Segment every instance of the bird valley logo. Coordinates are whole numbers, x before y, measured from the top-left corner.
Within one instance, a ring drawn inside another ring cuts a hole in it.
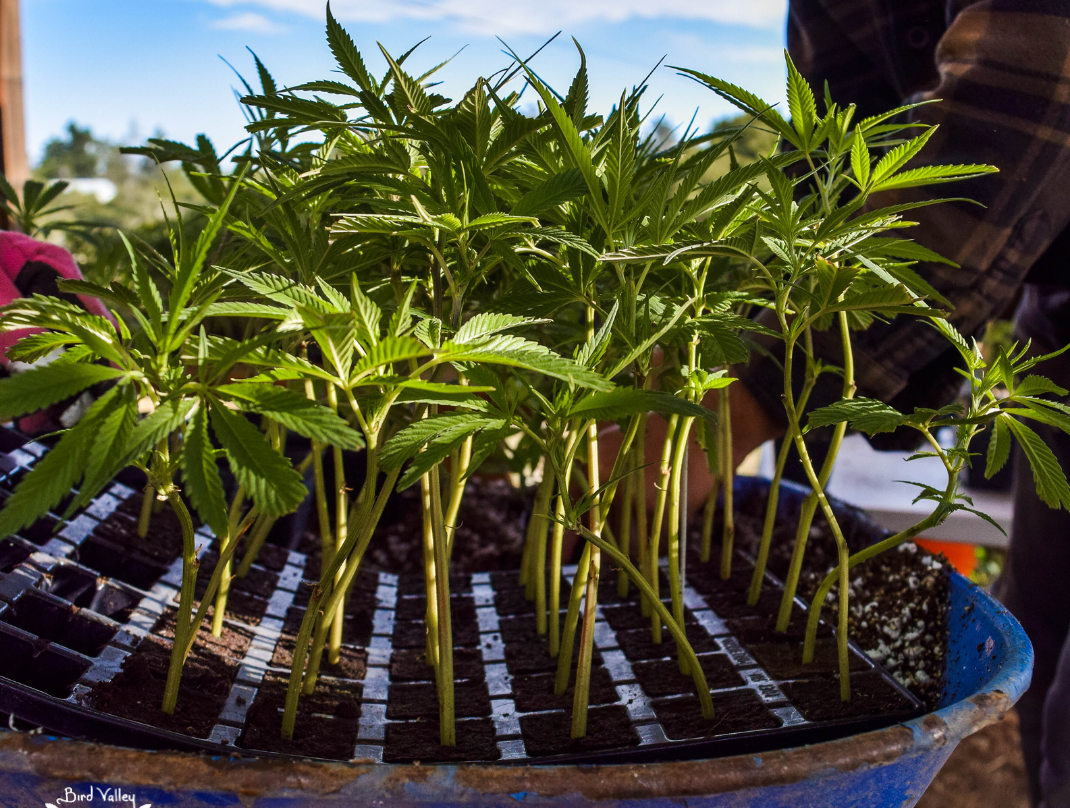
[[[139,805],[134,794],[117,787],[111,787],[90,786],[84,791],[79,791],[67,786],[63,795],[56,799],[55,803],[45,802],[46,808],[61,808],[65,806],[87,804],[99,804],[116,808],[153,808],[150,803]]]

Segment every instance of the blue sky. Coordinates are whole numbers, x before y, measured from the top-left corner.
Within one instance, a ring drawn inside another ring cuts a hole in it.
[[[125,145],[159,131],[183,141],[205,131],[223,149],[242,137],[243,119],[232,90],[239,84],[221,56],[251,80],[255,72],[246,45],[256,52],[282,86],[328,77],[334,66],[324,41],[324,0],[25,0],[21,3],[28,148],[35,163],[45,142],[73,120]],[[691,67],[743,85],[774,103],[782,99],[785,0],[333,0],[332,7],[372,66],[381,67],[376,41],[396,55],[430,35],[409,63],[424,70],[464,49],[441,74],[447,95],[465,90],[480,74],[487,74],[507,64],[495,34],[525,55],[558,30],[563,34],[532,64],[547,81],[564,92],[579,63],[569,36],[577,38],[588,56],[593,108],[605,110],[665,56],[667,63]],[[663,67],[650,82],[649,101],[663,96],[657,108],[673,123],[686,122],[697,108],[703,125],[731,110],[707,90]]]

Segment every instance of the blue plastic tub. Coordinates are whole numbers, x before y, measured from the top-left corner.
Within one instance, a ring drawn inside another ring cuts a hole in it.
[[[6,808],[41,808],[46,805],[109,808],[244,806],[251,808],[296,808],[300,806],[466,806],[519,805],[680,806],[791,808],[822,806],[881,808],[914,805],[961,739],[1001,718],[1028,687],[1033,663],[1033,649],[1018,622],[1000,605],[957,573],[951,580],[950,646],[945,690],[939,710],[906,723],[836,741],[754,755],[658,764],[513,767],[478,765],[372,765],[217,758],[175,752],[150,752],[16,733],[0,733],[0,804]]]

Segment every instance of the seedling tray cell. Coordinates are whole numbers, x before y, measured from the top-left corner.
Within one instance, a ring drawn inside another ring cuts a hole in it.
[[[533,605],[523,598],[515,573],[482,573],[455,577],[451,592],[459,747],[439,747],[437,703],[431,668],[424,662],[426,591],[423,579],[362,571],[346,610],[341,657],[336,664],[324,663],[315,695],[301,698],[293,743],[278,737],[290,661],[303,610],[314,582],[304,555],[272,547],[246,579],[234,579],[224,637],[217,641],[203,628],[187,668],[175,718],[149,709],[136,720],[97,707],[117,704],[138,675],[153,700],[160,668],[166,663],[181,574],[181,557],[137,555],[113,540],[127,529],[140,497],[134,490],[117,483],[69,522],[49,524],[47,537],[10,537],[0,547],[0,710],[66,735],[147,748],[199,749],[218,754],[281,755],[384,762],[479,761],[513,763],[677,760],[754,752],[827,740],[897,723],[925,712],[922,704],[852,645],[852,703],[839,703],[832,631],[823,625],[816,664],[802,667],[798,620],[786,637],[771,631],[766,610],[746,606],[747,560],[739,557],[732,579],[722,583],[711,568],[692,564],[684,580],[685,629],[711,686],[716,716],[711,722],[702,719],[691,678],[679,673],[674,643],[664,628],[662,643],[653,643],[634,588],[620,600],[612,575],[599,590],[587,738],[569,738],[573,690],[553,694],[555,663],[534,627]],[[200,528],[201,593],[216,559],[209,530]],[[12,463],[24,469],[38,457],[22,443]],[[768,575],[762,601],[779,602],[779,581]],[[562,604],[567,604],[571,568],[562,580]]]

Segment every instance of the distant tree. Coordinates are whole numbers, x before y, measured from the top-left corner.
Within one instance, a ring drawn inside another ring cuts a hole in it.
[[[108,143],[94,138],[90,129],[80,127],[72,121],[67,124],[67,138],[52,138],[45,145],[43,158],[38,168],[38,173],[50,179],[62,178],[95,177],[101,176],[107,167],[109,152],[115,151],[115,147]]]

